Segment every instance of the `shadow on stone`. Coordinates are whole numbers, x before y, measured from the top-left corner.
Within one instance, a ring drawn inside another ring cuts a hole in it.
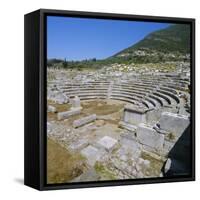
[[[182,135],[175,144],[173,148],[171,150],[168,155],[168,159],[164,165],[163,166],[162,171],[165,177],[168,177],[182,175],[187,175],[191,174],[192,169],[191,162],[191,135],[190,126],[188,126],[185,130]]]

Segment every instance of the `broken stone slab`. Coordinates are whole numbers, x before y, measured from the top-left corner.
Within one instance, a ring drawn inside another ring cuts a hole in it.
[[[98,146],[99,144],[99,146],[104,148],[105,149],[110,152],[115,148],[118,143],[119,142],[115,139],[108,136],[104,136],[104,137],[100,139],[97,143]]]
[[[63,112],[59,112],[57,115],[58,120],[66,119],[70,117],[71,116],[75,115],[80,114],[81,110],[80,108],[77,108],[75,109]]]
[[[71,102],[72,108],[80,108],[81,107],[80,98],[77,96],[71,96],[69,99],[70,104]]]
[[[73,127],[76,128],[77,128],[84,125],[94,121],[96,120],[96,114],[92,114],[92,115],[87,116],[80,119],[74,121],[73,123]]]
[[[48,109],[47,107],[48,112],[52,112],[53,113],[57,112],[56,108],[54,106],[50,105],[48,105]]]
[[[121,146],[119,150],[117,152],[118,155],[121,156],[125,155],[129,155],[130,159],[132,158],[136,160],[141,156],[141,144],[139,144],[136,140],[131,137],[121,137],[120,142]]]
[[[124,139],[130,140],[134,140],[135,142],[136,138],[136,137],[134,133],[132,132],[122,132],[120,135],[121,141]]]
[[[102,157],[106,154],[106,152],[91,145],[90,145],[85,148],[81,150],[81,154],[85,157],[87,158],[87,162],[90,166],[94,166],[97,160],[98,162],[101,158]]]
[[[157,133],[153,128],[141,123],[142,124],[139,124],[137,131],[137,138],[140,143],[148,146],[156,150],[161,150],[163,149],[164,139],[164,135],[162,134]]]
[[[188,116],[176,114],[175,113],[163,112],[160,119],[159,124],[160,124],[160,128],[167,131],[172,132],[176,137],[180,137],[181,135],[186,129],[189,125],[190,124],[190,120]]]
[[[136,164],[136,170],[139,172],[145,172],[150,166],[150,161],[148,160],[144,160],[146,159],[139,158]]]
[[[120,121],[119,124],[119,128],[123,128],[130,131],[135,132],[137,128],[136,126],[122,121]]]
[[[126,160],[137,160],[141,155],[141,151],[138,144],[138,147],[136,143],[135,144],[133,143],[123,143],[121,148],[116,152],[116,154],[118,158],[123,160],[124,156],[128,159]]]
[[[143,149],[142,152],[151,157],[151,158],[161,162],[165,162],[166,160],[166,158],[159,154],[157,154],[153,152],[151,152],[148,148],[147,150]],[[146,145],[145,147],[147,147]]]
[[[123,176],[125,174],[126,174],[130,176],[132,175],[132,171],[136,168],[135,167],[134,163],[130,163],[130,159],[129,162],[127,161],[128,157],[126,160],[124,160],[117,158],[112,158],[111,160],[112,164],[114,167],[114,169],[117,169],[118,173],[117,171],[118,176],[121,172]]]
[[[68,100],[69,100],[67,96],[65,96],[62,92],[58,91],[49,91],[48,94],[47,99],[51,100],[59,104],[63,104],[68,102]]]
[[[84,139],[81,139],[69,145],[69,150],[75,152],[75,151],[79,151],[87,146],[88,146],[89,143],[87,139],[83,138]]]

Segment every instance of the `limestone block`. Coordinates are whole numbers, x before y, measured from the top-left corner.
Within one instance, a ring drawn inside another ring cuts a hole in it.
[[[126,105],[124,109],[124,112],[123,121],[127,123],[135,125],[136,124],[141,123],[145,123],[146,121],[146,114],[147,110],[146,109],[132,106]]]
[[[137,137],[140,143],[141,143],[157,150],[161,150],[163,148],[164,140],[164,135],[158,133],[152,128],[144,124],[139,124],[137,131]]]
[[[77,128],[86,124],[92,122],[96,120],[96,114],[92,114],[94,115],[90,115],[86,117],[84,117],[80,119],[74,121],[73,123],[73,127]]]
[[[97,148],[90,145],[85,148],[81,150],[81,154],[88,159],[87,160],[87,161],[90,166],[94,166],[96,162],[96,161],[100,160],[101,156],[102,158],[103,156],[106,152],[102,150],[98,149]]]
[[[97,143],[99,145],[106,149],[108,151],[112,151],[116,146],[118,142],[117,140],[108,136],[104,136],[104,137],[100,139]]]
[[[175,136],[179,137],[189,125],[190,121],[188,116],[176,114],[167,112],[163,112],[162,114],[159,122],[160,126],[161,129],[172,132]]]
[[[135,132],[135,130],[138,128],[136,126],[122,121],[119,122],[119,127],[122,128],[127,129],[127,130]]]
[[[80,114],[81,109],[79,108],[75,109],[74,109],[67,111],[63,112],[59,112],[57,115],[58,120],[60,120],[68,118],[71,116],[75,115]]]
[[[69,99],[71,104],[72,104],[72,107],[75,108],[80,108],[81,107],[80,98],[78,96],[74,96],[74,97]]]
[[[83,138],[84,139],[81,139],[69,145],[69,149],[72,151],[78,151],[84,148],[89,144],[88,140],[87,140]]]
[[[55,112],[57,111],[55,107],[50,105],[48,105],[48,112],[56,113]]]
[[[133,139],[124,137],[123,136],[120,142],[121,146],[121,148],[117,151],[117,155],[118,153],[119,157],[122,157],[124,155],[129,155],[129,159],[133,158],[133,159],[137,160],[141,155],[141,146],[138,142]]]
[[[50,100],[51,100],[59,104],[63,104],[68,102],[68,97],[66,96],[62,93],[58,91],[49,91],[48,94],[47,98]]]

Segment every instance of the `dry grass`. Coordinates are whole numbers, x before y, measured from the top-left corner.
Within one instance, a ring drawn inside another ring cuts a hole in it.
[[[75,153],[73,154],[67,151],[66,149],[56,142],[49,138],[48,137],[47,144],[47,183],[51,184],[56,183],[64,183],[70,181],[76,177],[82,174],[85,169],[86,169],[86,165],[84,164],[84,160],[82,156],[78,154]]]
[[[106,115],[114,113],[119,111],[123,108],[123,104],[107,104],[107,102],[105,101],[99,100],[101,101],[95,100],[97,101],[90,101],[82,103],[82,107],[83,107],[85,113],[91,114],[95,114],[94,113],[98,115]]]
[[[71,105],[69,104],[57,104],[52,101],[48,100],[48,105],[51,105],[55,107],[57,111],[57,112],[61,112],[68,111],[70,109]],[[49,121],[53,120],[57,120],[57,113],[54,113],[48,112],[47,115]]]
[[[142,173],[144,173],[144,174],[148,176],[151,175],[153,177],[159,177],[159,176],[161,172],[161,170],[163,166],[163,162],[152,157],[146,153],[144,152],[142,152],[141,157],[146,160],[149,160],[150,162],[150,168]]]

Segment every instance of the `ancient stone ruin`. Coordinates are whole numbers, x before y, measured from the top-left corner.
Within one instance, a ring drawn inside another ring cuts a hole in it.
[[[179,169],[189,170],[184,164],[183,156],[179,156],[190,149],[190,145],[182,138],[185,134],[189,137],[190,132],[186,132],[190,125],[190,116],[189,109],[190,94],[188,90],[191,78],[181,71],[172,73],[159,71],[155,71],[146,73],[142,71],[134,71],[127,73],[114,71],[104,68],[100,70],[93,72],[87,72],[71,73],[64,70],[48,69],[54,73],[56,78],[52,80],[48,80],[48,121],[47,128],[49,137],[57,141],[68,150],[73,153],[80,153],[84,158],[87,165],[87,169],[80,176],[75,178],[73,182],[84,180],[85,181],[119,179],[128,179],[166,176],[174,171],[179,174]],[[174,148],[179,149],[175,152],[181,152],[177,157],[173,152]],[[183,70],[189,67],[181,65]]]

